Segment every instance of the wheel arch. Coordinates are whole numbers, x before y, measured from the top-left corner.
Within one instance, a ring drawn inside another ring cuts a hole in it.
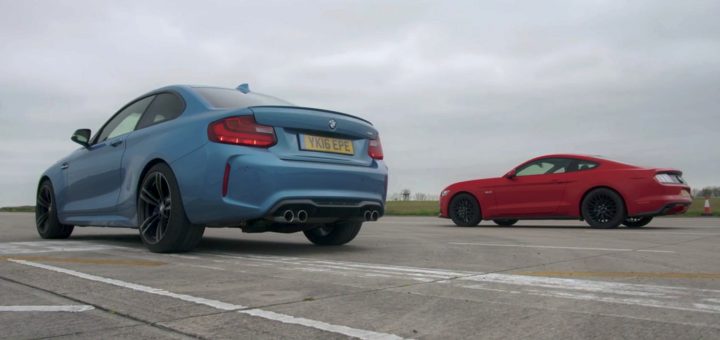
[[[162,158],[157,157],[146,163],[141,172],[139,173],[137,181],[135,185],[135,197],[136,203],[140,193],[140,189],[143,180],[148,171],[154,166],[158,164],[163,163],[170,167],[170,164]]]
[[[483,204],[474,193],[471,192],[466,190],[462,190],[464,191],[460,191],[453,193],[453,195],[448,199],[447,204],[448,214],[449,216],[449,212],[450,206],[453,200],[458,196],[462,194],[466,194],[470,196],[475,199],[476,203],[477,202],[480,213],[481,220],[484,220],[483,208]]]
[[[597,185],[586,190],[580,198],[576,205],[578,213],[578,215],[581,219],[585,219],[582,215],[582,206],[583,202],[589,193],[597,189],[607,189],[612,191],[616,193],[620,198],[623,204],[625,215],[627,215],[628,211],[627,202],[625,196],[621,192],[610,186],[604,185]]]

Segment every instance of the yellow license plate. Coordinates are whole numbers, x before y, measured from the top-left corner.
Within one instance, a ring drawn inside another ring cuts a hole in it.
[[[344,154],[349,155],[354,155],[354,150],[352,140],[341,139],[309,135],[301,134],[300,142],[301,141],[300,149],[305,150],[321,152]]]

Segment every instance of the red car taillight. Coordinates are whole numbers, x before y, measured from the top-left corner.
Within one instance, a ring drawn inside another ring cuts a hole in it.
[[[269,147],[276,144],[277,140],[274,131],[273,127],[257,124],[253,115],[241,116],[230,117],[211,123],[208,128],[208,137],[210,141],[221,143],[258,147]]]
[[[379,160],[382,160],[384,157],[382,146],[380,141],[379,136],[375,139],[373,139],[369,140],[369,143],[368,154],[371,158]]]

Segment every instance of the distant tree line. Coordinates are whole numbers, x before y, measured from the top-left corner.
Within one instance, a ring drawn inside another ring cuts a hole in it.
[[[398,193],[393,193],[389,195],[388,200],[393,201],[437,201],[440,197],[437,195],[430,195],[425,193],[417,192],[413,193],[410,189],[405,189]]]
[[[694,197],[720,197],[720,186],[708,186],[710,187],[698,188],[694,188],[692,189],[692,193]]]

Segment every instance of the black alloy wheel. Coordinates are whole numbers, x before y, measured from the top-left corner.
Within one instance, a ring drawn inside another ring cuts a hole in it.
[[[500,226],[511,226],[518,222],[518,219],[496,219],[492,221]]]
[[[449,213],[450,217],[455,224],[459,226],[474,226],[480,223],[482,218],[479,205],[474,197],[468,194],[459,194],[452,199],[449,206]]]
[[[605,188],[600,188],[594,190],[587,194],[582,203],[582,216],[589,225],[594,228],[616,228],[625,220],[625,212],[624,203],[619,195],[615,191]]]
[[[41,184],[37,192],[35,212],[36,222],[36,227],[39,235],[45,239],[64,239],[69,237],[73,233],[74,226],[61,224],[58,218],[56,204],[52,185],[49,180],[45,180]]]
[[[161,163],[152,167],[144,177],[139,188],[137,204],[138,214],[139,233],[142,240],[150,251],[162,253],[189,251],[196,247],[202,238],[205,227],[191,224],[186,216],[176,179],[168,165]]]

